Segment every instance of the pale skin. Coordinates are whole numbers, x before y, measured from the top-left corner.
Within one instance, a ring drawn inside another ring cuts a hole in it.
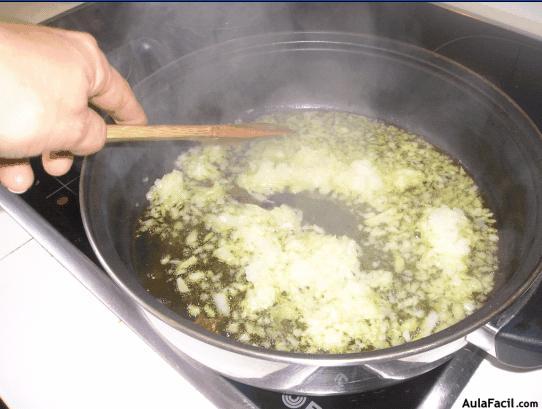
[[[111,66],[91,35],[83,33],[30,25],[0,24],[0,183],[13,192],[22,193],[32,186],[34,177],[28,161],[29,157],[41,155],[44,168],[49,174],[57,176],[64,174],[70,169],[74,155],[89,155],[101,149],[105,142],[106,130],[104,120],[89,104],[105,111],[119,124],[146,124],[146,116],[125,79]]]

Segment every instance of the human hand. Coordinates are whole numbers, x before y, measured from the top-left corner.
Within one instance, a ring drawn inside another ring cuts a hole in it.
[[[104,121],[96,111],[89,107],[89,103],[109,113],[116,122],[122,124],[146,124],[146,116],[127,82],[109,63],[92,36],[88,34],[39,26],[8,24],[0,24],[0,159],[0,183],[13,192],[22,193],[33,184],[33,174],[27,158],[41,154],[44,168],[49,174],[58,176],[68,172],[74,158],[70,155],[88,155],[101,149],[105,142],[106,129]],[[55,155],[54,152],[70,152],[70,154]]]

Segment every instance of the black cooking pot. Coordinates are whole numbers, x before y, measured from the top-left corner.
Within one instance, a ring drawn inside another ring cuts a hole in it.
[[[271,351],[253,347],[208,332],[188,319],[170,310],[142,287],[135,268],[132,242],[134,227],[146,204],[145,194],[154,180],[172,169],[175,159],[192,143],[130,143],[110,145],[85,162],[81,179],[81,210],[88,237],[102,263],[112,278],[142,306],[157,329],[176,346],[206,365],[232,378],[260,387],[302,393],[321,394],[351,392],[377,387],[417,375],[438,365],[469,340],[490,343],[485,349],[495,351],[495,319],[524,294],[540,273],[542,252],[542,140],[536,127],[513,101],[479,76],[461,66],[428,51],[393,41],[364,36],[338,33],[280,33],[235,40],[190,54],[170,64],[136,86],[136,93],[152,123],[218,123],[251,118],[266,112],[288,109],[327,109],[351,112],[379,119],[415,133],[458,160],[474,178],[496,218],[499,231],[499,268],[494,289],[484,306],[457,324],[426,338],[388,349],[353,354],[317,355]],[[539,350],[531,350],[532,363],[540,364],[542,360]],[[337,383],[338,373],[345,376]]]

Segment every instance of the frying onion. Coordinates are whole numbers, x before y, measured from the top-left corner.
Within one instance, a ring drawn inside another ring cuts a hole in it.
[[[418,137],[393,126],[348,113],[310,111],[281,113],[260,118],[260,122],[276,122],[297,131],[293,137],[260,140],[240,145],[205,145],[193,147],[178,158],[177,169],[157,180],[147,195],[150,204],[140,223],[139,232],[175,244],[169,254],[161,254],[160,266],[171,276],[190,316],[210,320],[218,332],[252,345],[289,351],[340,353],[386,348],[423,337],[447,327],[464,318],[482,304],[493,285],[498,237],[493,216],[484,204],[475,184],[462,167]],[[270,206],[274,196],[283,192],[311,195],[341,204],[351,211],[357,231],[355,237],[330,234],[317,224],[305,223],[302,210],[285,204]]]

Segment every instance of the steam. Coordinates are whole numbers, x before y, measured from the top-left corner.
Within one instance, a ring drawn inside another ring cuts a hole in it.
[[[81,10],[78,14],[88,14],[85,19],[68,16],[57,25],[92,32],[104,48],[112,62],[133,86],[155,71],[182,56],[201,48],[235,39],[240,42],[238,48],[244,48],[241,39],[264,33],[324,31],[361,33],[378,36],[407,37],[414,40],[419,36],[420,28],[409,20],[401,19],[392,11],[403,6],[337,3],[164,3],[160,4],[121,4],[105,8],[94,6]],[[268,91],[270,104],[276,106],[316,107],[323,106],[356,111],[379,118],[369,102],[362,110],[353,108],[354,92],[360,86],[350,83],[351,75],[342,75],[341,71],[347,69],[343,63],[329,60],[314,69],[308,69],[303,73],[296,73],[288,84]],[[157,106],[154,100],[148,105],[146,95],[139,95],[142,102],[151,114],[151,122],[188,120],[202,122],[204,117],[220,122],[233,120],[232,109],[227,109],[228,101],[220,106],[201,99],[201,90],[209,86],[208,77],[203,73],[190,73],[191,86],[182,95],[174,96],[175,90],[165,91],[164,101]],[[280,60],[266,56],[267,66],[258,66],[259,78],[250,78],[259,81],[264,81],[282,64]],[[235,84],[243,89],[243,96],[233,90],[231,98],[236,105],[249,105],[239,103],[245,96],[251,103],[252,87],[248,79]],[[382,67],[375,67],[370,74],[374,82],[391,83]],[[232,57],[224,54],[224,58],[217,58],[213,63],[224,68],[224,79],[228,81],[227,70],[236,70],[236,66],[224,66],[221,62]],[[344,93],[344,104],[331,103],[325,97]],[[190,105],[190,115],[181,115],[185,110],[175,108],[182,105]],[[172,88],[179,87],[171,74],[168,79]],[[326,70],[330,74],[322,80]],[[252,45],[252,40],[246,40],[247,45]],[[103,24],[107,16],[108,25]],[[307,75],[313,78],[305,81]],[[316,73],[317,68],[324,73]]]
[[[396,48],[395,53],[385,53],[376,43],[368,45],[363,54],[353,45],[357,40],[339,34],[329,35],[301,34],[294,38],[278,34],[288,32],[350,32],[420,42],[422,31],[416,19],[408,19],[390,10],[402,7],[434,7],[428,6],[339,3],[167,3],[163,4],[129,4],[91,5],[62,20],[57,25],[92,32],[105,47],[111,61],[136,87],[137,93],[149,116],[151,123],[175,123],[232,122],[240,118],[248,119],[270,110],[290,108],[322,108],[348,111],[383,120],[420,135],[456,158],[471,171],[498,217],[506,210],[499,211],[500,203],[508,203],[507,192],[513,197],[513,185],[525,186],[527,177],[514,173],[514,163],[521,162],[523,155],[514,143],[502,135],[509,124],[479,91],[463,82],[461,72],[454,78],[429,66],[417,65],[420,59],[416,50]],[[147,186],[137,190],[140,197],[134,197],[133,185],[122,185],[127,180],[135,184],[148,176],[150,182],[173,167],[174,160],[185,148],[185,144],[111,147],[127,163],[110,168],[119,181],[117,188],[134,201],[141,201]],[[225,45],[201,52],[176,61],[182,56],[219,43]],[[517,180],[501,187],[502,180],[510,180],[511,173]],[[519,200],[526,200],[526,188]],[[107,17],[98,13],[105,8]],[[497,193],[493,187],[498,185],[502,188]]]
[[[408,30],[410,37],[417,36],[417,26],[404,26],[394,20],[391,31],[388,19],[380,17],[390,5],[302,3],[167,3],[162,4],[121,4],[107,7],[107,27],[103,25],[103,18],[95,17],[92,10],[103,10],[95,6],[88,7],[90,19],[79,19],[75,28],[93,33],[101,44],[113,44],[105,49],[110,60],[134,87],[151,123],[222,123],[253,119],[263,113],[294,108],[339,110],[357,113],[405,126],[405,115],[394,115],[399,102],[400,107],[413,107],[409,97],[415,92],[415,84],[407,85],[413,89],[403,93],[400,102],[397,90],[404,89],[406,83],[385,59],[357,58],[349,52],[348,43],[357,40],[339,35],[300,34],[293,36],[279,34],[295,32],[354,32],[377,36],[387,31],[399,35]],[[125,163],[110,166],[110,171],[120,181],[115,188],[127,197],[133,197],[133,186],[123,184],[128,180],[138,183],[147,177],[146,189],[157,178],[171,169],[175,159],[185,148],[187,144],[165,143],[159,148],[155,146],[127,145],[108,147],[114,154],[126,158]],[[143,202],[143,191],[133,202]],[[210,49],[204,49],[216,44],[224,44]],[[343,44],[335,48],[333,42]],[[64,21],[69,29],[70,20]]]

